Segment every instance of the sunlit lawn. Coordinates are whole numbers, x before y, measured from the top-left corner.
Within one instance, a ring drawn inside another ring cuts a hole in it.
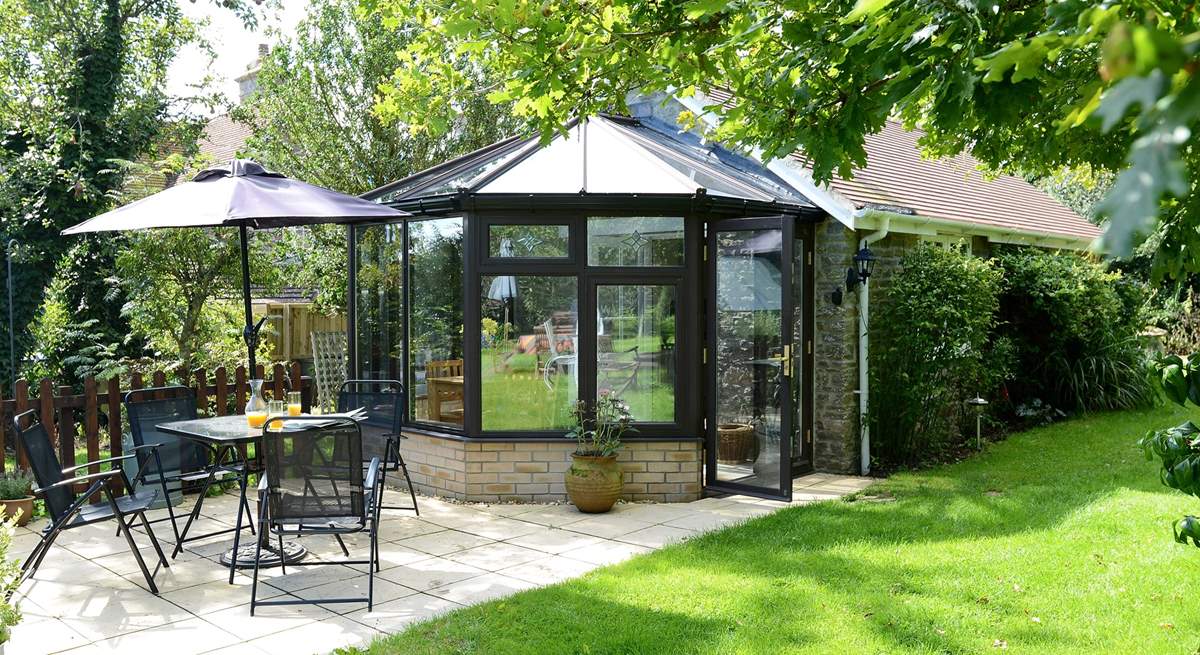
[[[1015,435],[970,461],[917,473],[901,474],[868,490],[870,494],[895,497],[894,502],[832,502],[793,508],[563,583],[455,612],[373,644],[370,653],[991,653],[1192,653],[1200,642],[1200,607],[1193,586],[1200,577],[1200,550],[1172,542],[1169,523],[1184,513],[1200,511],[1200,502],[1160,486],[1156,466],[1143,460],[1133,443],[1145,430],[1199,417],[1176,408],[1093,416]]]

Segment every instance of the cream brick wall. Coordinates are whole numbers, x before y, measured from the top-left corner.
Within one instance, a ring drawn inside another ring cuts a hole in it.
[[[564,478],[574,446],[573,442],[515,442],[459,441],[406,432],[407,439],[401,443],[401,450],[411,476],[419,491],[425,494],[481,502],[552,502],[566,500]],[[697,442],[673,441],[637,441],[626,443],[618,456],[625,476],[624,497],[628,500],[648,500],[660,502],[685,502],[701,498],[701,444]]]

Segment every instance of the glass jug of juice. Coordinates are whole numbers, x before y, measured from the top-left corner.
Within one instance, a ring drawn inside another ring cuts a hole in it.
[[[247,421],[249,427],[255,429],[262,428],[268,417],[268,405],[262,395],[262,387],[265,381],[261,379],[254,379],[249,381],[251,389],[250,395],[244,411]]]

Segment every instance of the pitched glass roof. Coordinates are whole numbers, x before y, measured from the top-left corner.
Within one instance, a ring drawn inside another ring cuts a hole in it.
[[[537,139],[509,139],[370,192],[365,197],[385,202],[453,194],[459,192],[509,194],[668,194],[691,195],[701,191],[709,195],[812,207],[804,196],[759,163],[653,118],[637,119],[604,115],[570,125],[567,136],[558,135],[545,145]]]

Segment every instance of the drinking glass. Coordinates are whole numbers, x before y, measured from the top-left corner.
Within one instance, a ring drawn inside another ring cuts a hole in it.
[[[279,416],[283,416],[287,415],[287,406],[285,402],[281,400],[273,400],[268,403],[268,413],[271,418]],[[282,421],[274,421],[269,424],[269,429],[273,431],[280,431],[283,426]]]
[[[301,392],[294,391],[287,394],[287,414],[290,416],[298,416],[302,414],[302,399]]]

